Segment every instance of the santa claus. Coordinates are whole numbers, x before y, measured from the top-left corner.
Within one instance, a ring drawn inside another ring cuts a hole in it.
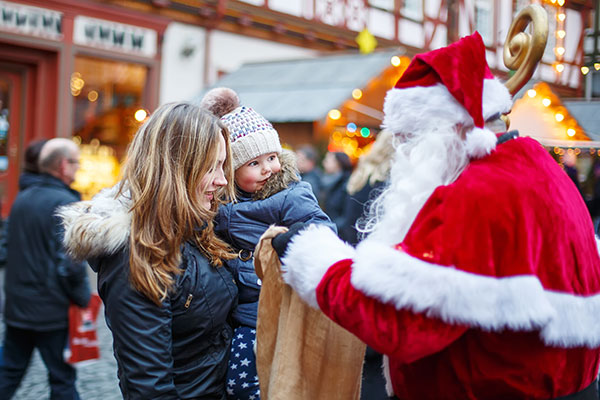
[[[477,32],[447,47],[416,56],[385,100],[383,126],[394,133],[397,148],[389,186],[378,198],[364,227],[368,234],[356,249],[342,242],[329,228],[312,225],[277,236],[272,243],[282,256],[283,278],[302,298],[385,356],[385,372],[389,388],[399,399],[554,399],[570,395],[569,399],[598,398],[593,382],[597,376],[600,356],[600,261],[591,219],[573,183],[536,140],[512,134],[497,134],[489,127],[511,108],[511,98],[506,88],[492,76],[485,60],[485,46]]]

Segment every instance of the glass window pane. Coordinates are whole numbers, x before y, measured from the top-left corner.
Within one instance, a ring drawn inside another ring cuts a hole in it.
[[[136,111],[148,109],[144,103],[148,69],[145,65],[112,61],[88,57],[76,57],[74,72],[71,78],[70,88],[74,103],[73,136],[80,140],[82,153],[81,167],[73,186],[82,193],[83,198],[88,198],[104,187],[111,186],[115,183],[119,172],[119,161],[123,159],[127,146],[144,119],[140,118],[136,119]]]

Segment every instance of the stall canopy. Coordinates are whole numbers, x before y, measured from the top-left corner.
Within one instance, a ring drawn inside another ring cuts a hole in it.
[[[306,59],[245,64],[235,71],[225,76],[213,85],[213,87],[229,87],[237,92],[242,103],[250,106],[272,122],[276,123],[297,122],[312,122],[324,119],[330,110],[339,107],[350,98],[354,89],[365,87],[372,78],[380,75],[386,69],[390,67],[390,58],[402,52],[396,49],[362,55],[353,53]],[[377,114],[378,110],[363,109],[362,112]],[[197,101],[204,95],[205,91],[198,96]]]
[[[510,116],[510,129],[517,129],[522,136],[529,136],[539,141],[543,146],[562,148],[581,148],[600,149],[600,101],[572,100],[561,100],[548,84],[541,82],[530,82],[514,96],[515,101]]]

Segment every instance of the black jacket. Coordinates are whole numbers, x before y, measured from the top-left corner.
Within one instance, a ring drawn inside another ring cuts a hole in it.
[[[342,172],[337,174],[331,175],[324,174],[321,183],[321,192],[319,200],[324,211],[335,224],[339,233],[346,223],[346,214],[347,198],[348,196],[346,188],[350,174],[350,172]]]
[[[113,348],[117,362],[121,393],[125,399],[226,399],[225,379],[232,332],[228,317],[237,300],[237,288],[231,273],[224,267],[214,267],[194,244],[186,243],[182,246],[181,274],[174,276],[175,283],[167,298],[158,306],[148,298],[133,288],[129,280],[129,242],[130,218],[128,200],[123,196],[118,200],[112,198],[109,191],[96,196],[91,202],[80,202],[60,210],[65,226],[65,242],[68,249],[79,258],[87,256],[93,269],[98,272],[98,292],[104,303],[106,321],[113,335]]]
[[[68,308],[71,302],[81,306],[86,306],[91,296],[85,263],[76,263],[66,256],[62,243],[62,230],[58,219],[55,215],[57,208],[79,200],[79,194],[71,189],[57,178],[45,174],[39,176],[36,182],[19,193],[12,207],[7,232],[8,243],[7,252],[7,264],[5,282],[6,303],[5,308],[5,321],[9,326],[25,329],[44,331],[68,328]]]

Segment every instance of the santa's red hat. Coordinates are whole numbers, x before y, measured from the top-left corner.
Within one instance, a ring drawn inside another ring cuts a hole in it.
[[[434,131],[437,127],[458,124],[474,128],[468,135],[468,140],[474,143],[473,156],[481,156],[487,154],[495,145],[495,135],[484,127],[485,121],[492,116],[507,113],[512,105],[511,95],[502,83],[493,77],[486,62],[484,44],[478,32],[446,47],[415,56],[406,70],[393,89],[389,91],[385,99],[383,127],[395,133],[414,133]]]

